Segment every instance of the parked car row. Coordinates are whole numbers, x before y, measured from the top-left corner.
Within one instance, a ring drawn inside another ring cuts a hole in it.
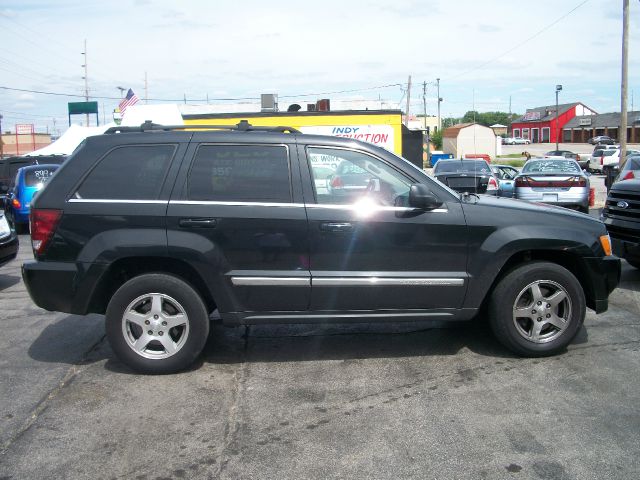
[[[508,145],[526,144],[530,144],[531,143],[529,139],[527,139],[520,137],[504,137],[503,136],[502,143]]]
[[[444,184],[461,193],[487,194],[569,207],[585,213],[589,212],[589,193],[590,187],[589,176],[574,159],[557,156],[555,157],[530,159],[520,171],[508,165],[489,165],[485,160],[441,160],[436,165],[432,174]]]

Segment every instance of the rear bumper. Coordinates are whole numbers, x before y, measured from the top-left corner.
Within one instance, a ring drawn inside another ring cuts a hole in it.
[[[94,291],[106,269],[106,265],[94,264],[55,262],[29,261],[22,265],[22,277],[30,296],[36,305],[46,310],[84,315],[90,312],[90,304]]]
[[[529,188],[518,188],[515,193],[515,197],[518,199],[525,200],[531,202],[537,202],[561,206],[578,206],[587,207],[589,204],[589,189],[580,187],[581,188],[572,188],[564,192],[547,192],[549,193],[534,191]],[[553,195],[557,195],[557,197],[553,197]]]
[[[613,255],[608,257],[597,257],[585,259],[590,285],[586,285],[587,306],[592,309],[597,313],[604,313],[608,308],[608,296],[618,285],[620,281],[621,269],[621,260]]]
[[[19,241],[17,236],[13,232],[10,236],[0,241],[0,266],[1,266],[16,258],[18,250],[19,245]]]

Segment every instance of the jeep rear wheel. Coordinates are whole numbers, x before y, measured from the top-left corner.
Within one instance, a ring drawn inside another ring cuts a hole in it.
[[[173,373],[188,367],[202,351],[209,332],[209,321],[205,306],[200,296],[189,284],[174,276],[153,273],[142,275],[129,280],[117,290],[109,303],[106,314],[106,327],[108,339],[113,350],[120,360],[131,368],[139,372],[156,374]]]
[[[502,278],[492,294],[489,306],[490,323],[498,340],[513,352],[526,356],[543,356],[552,355],[564,349],[576,335],[583,323],[586,312],[585,297],[581,285],[572,273],[559,265],[547,262],[534,262],[515,269]]]

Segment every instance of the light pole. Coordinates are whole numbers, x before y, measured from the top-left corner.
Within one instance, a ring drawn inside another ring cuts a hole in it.
[[[559,116],[558,97],[559,93],[562,89],[562,85],[556,85],[556,92],[555,90],[556,98],[556,117],[555,119],[556,123],[555,128],[556,126],[556,150],[560,149],[559,148]]]
[[[1,124],[3,117],[1,113],[0,116],[0,160],[4,157],[4,153],[3,148],[4,143],[2,137],[2,122]]]
[[[121,94],[121,98],[124,98],[124,93],[127,89],[123,87],[119,86],[115,87],[120,91]]]

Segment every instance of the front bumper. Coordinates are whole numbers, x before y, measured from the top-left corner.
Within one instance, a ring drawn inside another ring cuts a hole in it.
[[[586,290],[587,306],[592,309],[597,313],[604,313],[608,308],[608,296],[618,285],[620,281],[621,271],[621,262],[619,258],[615,256],[610,256],[606,257],[601,257],[585,258],[588,282],[584,286]]]
[[[0,266],[1,266],[16,258],[18,253],[19,243],[18,237],[13,232],[6,238],[0,240]]]
[[[82,315],[90,313],[91,301],[102,277],[106,270],[106,265],[86,263],[28,261],[22,265],[22,277],[30,296],[36,305],[46,310]]]

